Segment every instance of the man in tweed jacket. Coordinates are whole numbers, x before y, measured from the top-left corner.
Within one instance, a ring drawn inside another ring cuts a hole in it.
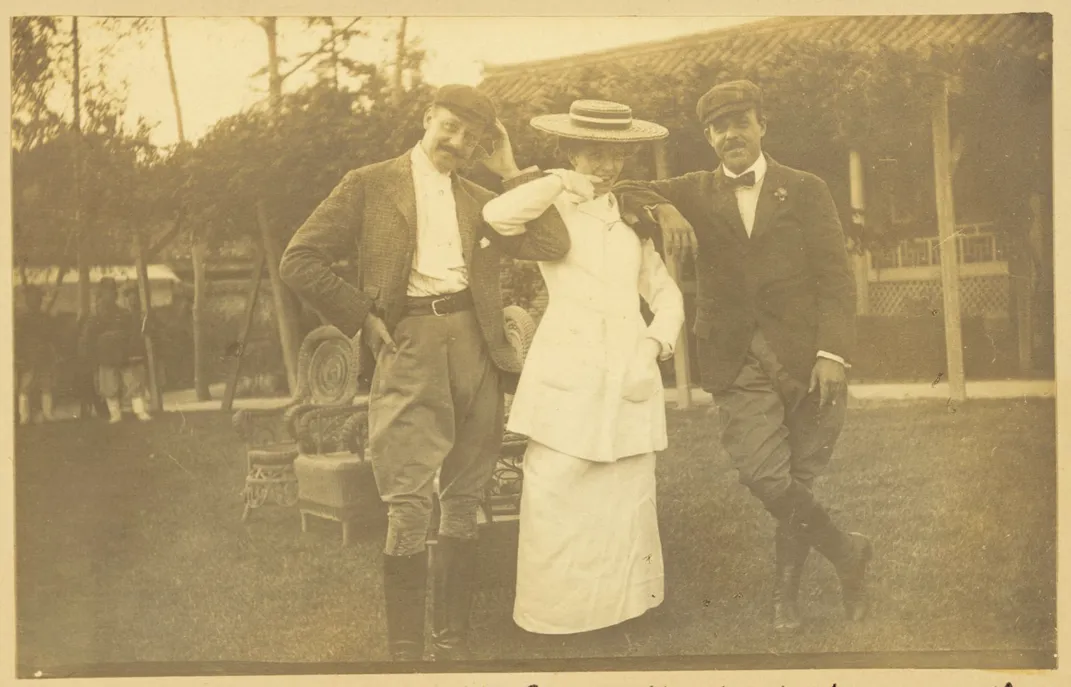
[[[439,470],[441,518],[432,574],[433,600],[432,659],[461,659],[466,653],[468,617],[472,599],[478,506],[499,454],[504,419],[503,377],[520,372],[521,361],[505,337],[499,263],[503,256],[532,260],[556,260],[569,251],[568,233],[553,207],[517,236],[503,237],[482,222],[482,207],[494,194],[457,175],[456,168],[473,157],[481,138],[489,134],[496,146],[483,163],[511,188],[540,173],[517,170],[509,140],[489,99],[467,86],[444,86],[424,117],[425,133],[420,143],[398,158],[350,171],[295,234],[280,263],[283,280],[330,322],[352,337],[359,331],[376,360],[370,395],[368,450],[380,495],[388,505],[388,525],[383,568],[389,648],[394,660],[423,660],[427,563],[425,541],[431,515],[434,479]],[[335,275],[330,263],[357,250],[359,275],[356,288]]]
[[[837,211],[826,184],[815,175],[781,165],[762,152],[761,141],[766,129],[761,90],[748,80],[716,85],[699,100],[697,113],[707,139],[722,162],[715,171],[701,171],[662,181],[622,183],[617,189],[624,206],[637,213],[651,212],[672,245],[698,245],[695,332],[703,388],[713,395],[722,421],[722,442],[743,483],[775,518],[774,629],[791,632],[801,628],[797,598],[802,569],[811,547],[830,560],[839,574],[846,613],[853,621],[862,619],[869,608],[863,584],[872,544],[860,534],[842,532],[812,494],[811,485],[828,464],[845,419],[846,376],[855,336],[855,289]]]

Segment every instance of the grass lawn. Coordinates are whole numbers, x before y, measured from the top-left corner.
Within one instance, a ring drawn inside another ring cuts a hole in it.
[[[481,592],[474,611],[474,645],[480,658],[521,660],[591,656],[779,655],[836,652],[1055,651],[1056,543],[1056,475],[1054,403],[1039,401],[968,402],[952,411],[939,401],[860,406],[851,412],[833,464],[815,490],[845,526],[875,538],[874,607],[870,620],[852,629],[842,624],[838,588],[832,568],[814,553],[805,572],[803,598],[808,625],[800,637],[776,640],[768,632],[773,523],[741,486],[717,445],[714,410],[670,411],[671,449],[659,457],[660,512],[668,592],[664,606],[629,624],[623,643],[527,636],[510,621],[516,524],[495,524],[481,543]],[[269,507],[254,512],[248,524],[240,523],[244,459],[226,414],[166,414],[149,424],[70,423],[20,429],[16,439],[17,646],[20,673],[78,664],[193,661],[360,662],[386,658],[378,562],[384,526],[376,521],[344,549],[337,524],[318,521],[303,536],[296,511]]]

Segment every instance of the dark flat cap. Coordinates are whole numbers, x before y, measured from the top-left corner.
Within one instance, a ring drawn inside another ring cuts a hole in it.
[[[434,99],[434,104],[445,107],[460,117],[470,119],[484,126],[492,126],[497,117],[496,109],[490,99],[472,87],[465,85],[453,84],[442,86],[437,92]]]
[[[699,100],[697,106],[697,115],[701,124],[705,126],[717,117],[729,112],[744,111],[754,108],[761,109],[762,105],[762,90],[749,80],[737,80],[716,85],[704,94]]]

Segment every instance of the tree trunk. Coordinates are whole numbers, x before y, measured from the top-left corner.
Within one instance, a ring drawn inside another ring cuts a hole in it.
[[[151,285],[148,277],[143,238],[140,231],[134,231],[134,247],[139,297],[143,322],[152,323]],[[159,387],[157,371],[157,362],[154,349],[153,332],[147,330],[143,332],[146,355],[146,367],[151,404],[154,411],[159,412],[163,411],[162,394]]]
[[[168,71],[170,87],[175,110],[179,141],[184,144],[186,140],[184,133],[184,128],[179,95],[171,51],[166,17],[161,17],[162,36],[166,63]]]
[[[297,392],[297,357],[298,345],[297,306],[291,292],[278,277],[280,253],[276,248],[274,240],[268,227],[267,212],[263,200],[258,200],[256,210],[273,290],[283,352],[291,393]],[[270,103],[274,118],[278,120],[281,113],[283,77],[280,73],[280,69],[277,40],[277,17],[266,17],[262,20],[261,25],[266,34],[268,43]]]
[[[269,70],[269,92],[272,111],[278,113],[281,106],[282,92],[282,77],[280,72],[278,50],[277,17],[264,17],[261,25],[266,34],[268,46]]]
[[[289,291],[281,279],[279,271],[280,255],[271,232],[263,202],[259,201],[256,208],[257,220],[260,228],[262,244],[273,294],[282,350],[291,394],[296,394],[298,389],[297,368],[297,356],[299,345],[296,334],[297,330],[297,323],[288,299]]]
[[[400,104],[403,94],[403,84],[404,66],[406,58],[406,43],[407,17],[402,17],[397,40],[396,55],[392,96],[393,104],[396,106]]]
[[[89,317],[91,308],[90,289],[90,267],[87,252],[87,233],[83,224],[81,209],[82,177],[83,177],[82,160],[81,104],[80,89],[80,46],[78,30],[78,17],[72,18],[73,74],[72,94],[73,98],[74,168],[75,181],[73,190],[74,200],[74,230],[76,234],[77,263],[79,276],[78,287],[78,317],[83,322]]]
[[[206,246],[199,233],[195,232],[191,246],[191,253],[194,281],[194,297],[192,309],[194,384],[196,394],[198,401],[206,401],[211,399],[206,370],[206,360],[203,335],[204,327],[204,306],[207,295],[207,286],[205,270],[205,260]]]

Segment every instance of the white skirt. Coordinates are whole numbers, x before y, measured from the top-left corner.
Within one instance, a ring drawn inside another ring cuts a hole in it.
[[[648,453],[609,463],[598,463],[569,456],[530,440],[524,460],[524,477],[520,511],[517,579],[514,621],[521,629],[540,634],[571,634],[609,627],[641,615],[664,600],[664,571],[656,508],[655,453]]]

